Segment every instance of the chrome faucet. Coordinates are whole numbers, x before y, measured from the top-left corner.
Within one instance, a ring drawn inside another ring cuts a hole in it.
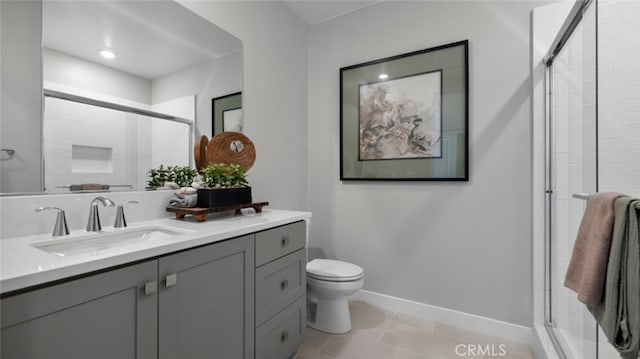
[[[98,203],[100,203],[106,207],[112,207],[115,205],[113,201],[103,196],[100,196],[93,199],[90,205],[90,211],[86,231],[91,232],[97,232],[101,231],[101,227],[98,208]]]
[[[140,202],[136,201],[128,201],[124,203],[119,205],[118,205],[114,224],[114,228],[122,228],[127,227],[126,218],[125,219],[124,209],[124,205],[127,204],[137,204]]]
[[[53,237],[57,237],[64,236],[69,234],[69,230],[67,224],[64,210],[56,207],[39,207],[35,208],[36,213],[47,210],[57,210],[57,215],[55,224],[54,229],[52,235]]]

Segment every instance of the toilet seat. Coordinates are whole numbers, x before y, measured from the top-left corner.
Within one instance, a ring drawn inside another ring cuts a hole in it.
[[[315,259],[306,264],[307,277],[310,278],[323,281],[338,282],[347,282],[356,281],[363,278],[363,269],[360,267],[351,263],[344,262],[336,260],[320,259]]]

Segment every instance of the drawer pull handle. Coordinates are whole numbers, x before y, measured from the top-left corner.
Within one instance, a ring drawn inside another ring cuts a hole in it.
[[[288,332],[286,331],[284,331],[281,335],[281,343],[284,343],[288,340],[289,336]]]
[[[283,248],[287,246],[288,245],[290,240],[289,241],[289,237],[283,237],[281,240],[281,247],[283,247]]]
[[[157,289],[157,282],[155,281],[151,281],[144,284],[144,293],[146,296],[150,296],[151,294],[156,293]]]
[[[288,281],[289,280],[285,279],[281,281],[280,286],[281,291],[285,290],[288,286]]]
[[[177,284],[177,273],[175,273],[167,276],[165,280],[165,286],[168,288],[176,284]]]

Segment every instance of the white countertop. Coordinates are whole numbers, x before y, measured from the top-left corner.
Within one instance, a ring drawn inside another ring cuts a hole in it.
[[[5,293],[41,284],[162,255],[247,234],[256,232],[302,220],[308,220],[312,217],[310,212],[264,209],[262,213],[235,215],[231,213],[219,215],[210,215],[206,222],[196,222],[190,215],[184,220],[169,218],[133,223],[129,223],[127,231],[138,227],[157,226],[169,227],[184,230],[186,233],[154,241],[138,243],[104,251],[98,251],[62,256],[46,252],[33,246],[57,240],[49,234],[11,238],[0,240],[0,293]],[[74,231],[68,236],[58,238],[68,240],[75,237],[87,235],[85,231]],[[103,233],[115,233],[120,230],[112,227],[103,227]]]

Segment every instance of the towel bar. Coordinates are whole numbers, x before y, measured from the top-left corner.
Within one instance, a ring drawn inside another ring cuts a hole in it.
[[[584,193],[576,193],[572,194],[572,197],[577,199],[588,200],[591,195],[592,194]]]
[[[590,198],[591,194],[585,193],[576,193],[572,194],[572,197],[578,199],[587,200]],[[637,203],[635,207],[636,209],[640,209],[640,203]]]

